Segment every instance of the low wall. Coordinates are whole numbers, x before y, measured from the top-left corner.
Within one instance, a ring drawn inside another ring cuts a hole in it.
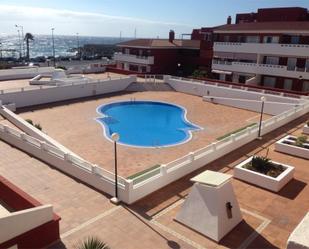
[[[254,100],[240,99],[225,98],[221,97],[204,96],[203,99],[206,101],[218,104],[235,107],[238,108],[252,111],[259,112],[261,111],[261,105],[262,105],[261,101]],[[264,113],[272,115],[277,115],[286,111],[287,111],[296,106],[298,106],[298,104],[290,103],[274,102],[266,101],[264,103]]]
[[[12,69],[0,70],[0,80],[6,80],[23,79],[32,78],[39,74],[51,73],[54,71],[54,67],[31,67],[27,68],[16,68]]]
[[[46,223],[53,219],[53,209],[51,205],[43,205],[45,206],[36,207],[20,211],[14,212],[0,218],[0,227],[6,229],[1,229],[0,238],[0,244],[10,240],[17,236],[22,234]]]
[[[60,217],[53,213],[51,205],[42,206],[42,204],[20,189],[2,176],[0,176],[0,200],[10,207],[14,212],[0,218],[0,227],[5,229],[1,230],[0,237],[0,248],[8,248],[17,244],[19,248],[43,248],[58,240],[60,236],[59,229],[59,225]]]
[[[0,92],[0,99],[3,105],[10,103],[15,103],[16,108],[31,106],[73,99],[94,96],[109,93],[121,91],[128,87],[131,83],[136,81],[136,76],[130,76],[117,79],[112,79],[100,80],[87,83],[83,82],[79,83],[72,83],[71,85],[57,86],[49,86],[41,87],[38,89],[21,89],[15,92],[5,91]]]
[[[70,150],[61,144],[44,133],[32,125],[30,124],[22,118],[3,106],[1,108],[1,102],[0,105],[0,115],[1,115],[8,120],[17,127],[27,134],[42,141],[44,141],[60,149],[65,153],[68,153],[77,157],[80,158],[80,157]]]
[[[114,196],[115,180],[114,174],[106,170],[74,156],[66,153],[60,149],[32,137],[24,133],[4,125],[0,124],[0,139],[41,160],[53,166],[61,171],[66,173],[99,190]],[[118,175],[119,189],[119,198],[128,204],[128,196],[133,184],[131,180],[127,180],[119,176]]]
[[[208,81],[198,82],[193,80],[183,79],[175,77],[169,76],[165,76],[164,81],[171,85],[176,91],[194,95],[199,96],[209,96],[229,98],[242,99],[255,100],[260,101],[262,96],[266,96],[267,101],[274,102],[292,103],[296,103],[303,102],[301,99],[285,97],[284,96],[269,94],[262,90],[258,91],[259,92],[253,91],[249,91],[251,90],[244,86],[242,90],[241,87],[234,88],[227,85],[216,83]]]
[[[129,203],[132,203],[167,185],[192,172],[231,152],[252,141],[258,137],[258,126],[256,125],[244,130],[233,134],[226,138],[193,152],[191,152],[180,158],[165,165],[161,165],[158,173],[154,175],[150,172],[151,176],[147,177],[148,172],[142,176],[145,180],[141,182],[134,184],[133,189],[130,194]],[[264,135],[290,122],[295,119],[300,117],[309,112],[309,103],[306,103],[271,118],[262,122],[262,130],[261,134]]]

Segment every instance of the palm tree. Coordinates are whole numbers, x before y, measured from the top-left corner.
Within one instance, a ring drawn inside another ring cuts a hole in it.
[[[34,36],[30,33],[26,33],[24,39],[26,42],[27,58],[26,56],[28,62],[30,59],[30,55],[29,44],[30,40],[32,41],[34,40]]]
[[[95,237],[90,237],[83,241],[82,243],[75,246],[76,249],[111,249],[106,244],[99,239]]]

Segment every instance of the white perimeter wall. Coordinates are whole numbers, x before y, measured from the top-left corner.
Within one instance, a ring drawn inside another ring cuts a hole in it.
[[[31,230],[52,220],[53,218],[53,207],[50,205],[41,206],[20,211],[11,213],[5,216],[0,217],[0,226],[1,230],[0,235],[0,243],[5,242],[26,232]]]
[[[262,103],[263,102],[255,100],[239,99],[230,98],[216,97],[205,96],[202,98],[206,101],[218,104],[235,107],[237,108],[244,109],[257,112],[260,112]],[[298,106],[300,104],[287,103],[275,102],[265,101],[264,106],[264,113],[272,115],[277,115]]]
[[[0,70],[0,80],[8,80],[21,79],[32,78],[38,75],[39,74],[46,74],[51,73],[54,71],[54,67],[28,67],[30,68],[10,69]]]
[[[294,103],[298,103],[303,101],[299,99],[286,97],[278,95],[267,94],[267,93],[251,91],[232,88],[231,87],[221,86],[219,84],[215,85],[215,83],[211,82],[200,83],[192,80],[193,81],[187,80],[175,79],[175,77],[165,76],[164,80],[173,87],[176,91],[190,94],[200,96],[224,97],[227,98],[243,99],[256,100],[260,101],[261,97],[264,96],[266,97],[267,101],[273,102]]]
[[[5,92],[0,95],[0,99],[3,105],[11,103],[15,103],[17,108],[50,103],[67,100],[85,97],[95,96],[97,95],[121,91],[128,87],[132,83],[136,81],[136,76],[130,76],[119,79],[116,79],[91,82],[92,83],[83,83],[73,84],[62,86],[47,87],[43,87],[40,89],[20,89],[20,91],[12,92]]]

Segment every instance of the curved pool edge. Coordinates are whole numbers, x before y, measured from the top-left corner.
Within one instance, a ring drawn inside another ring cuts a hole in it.
[[[179,142],[171,144],[159,146],[143,146],[127,144],[128,143],[117,142],[118,145],[121,145],[136,148],[144,148],[148,149],[161,148],[166,148],[180,145],[184,144],[188,142],[192,139],[193,135],[192,133],[196,131],[203,130],[204,130],[204,128],[191,122],[187,119],[187,109],[184,107],[180,105],[163,101],[159,101],[147,100],[139,99],[141,100],[134,100],[136,101],[128,100],[120,100],[107,103],[100,105],[96,108],[96,111],[99,115],[100,116],[93,119],[100,124],[103,128],[103,133],[105,138],[112,143],[114,143],[107,131],[109,129],[107,124],[103,121],[100,121],[101,118],[108,117],[108,116],[103,114],[100,110],[103,107],[112,104],[127,102],[131,103],[132,102],[145,102],[158,103],[175,106],[181,109],[183,114],[181,116],[182,120],[188,125],[193,126],[196,128],[188,129],[187,129],[185,133],[189,135],[184,139]]]

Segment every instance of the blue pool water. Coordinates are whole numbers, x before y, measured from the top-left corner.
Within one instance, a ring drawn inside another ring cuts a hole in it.
[[[170,146],[188,141],[191,137],[191,131],[200,129],[199,127],[187,121],[185,116],[186,112],[184,108],[172,104],[159,102],[147,101],[125,101],[112,103],[98,107],[97,112],[103,116],[97,119],[103,126],[106,137],[110,138],[112,133],[117,133],[121,136],[119,142],[125,145],[147,147]]]

